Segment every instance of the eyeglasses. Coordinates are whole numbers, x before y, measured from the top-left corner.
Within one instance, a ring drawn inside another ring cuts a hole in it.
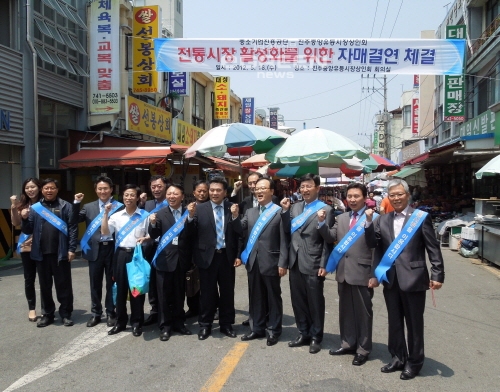
[[[406,194],[407,193],[399,193],[397,194],[390,194],[388,195],[389,199],[403,198]]]
[[[271,188],[265,187],[259,187],[257,188],[256,186],[255,191],[264,191],[269,189]]]

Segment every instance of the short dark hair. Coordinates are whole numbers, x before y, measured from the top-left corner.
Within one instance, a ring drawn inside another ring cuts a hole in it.
[[[320,176],[312,173],[305,173],[299,180],[300,184],[301,183],[304,181],[308,181],[310,180],[314,181],[314,183],[316,187],[320,185]]]
[[[266,176],[263,176],[257,181],[257,185],[260,181],[265,180],[267,180],[269,183],[269,187],[272,191],[273,190],[275,189],[275,185],[273,180],[270,178]]]
[[[130,189],[134,189],[136,192],[138,198],[141,193],[141,189],[135,184],[126,184],[123,189],[122,194],[122,196],[125,192],[126,191]]]
[[[151,184],[153,181],[160,180],[166,185],[168,185],[169,181],[168,180],[165,176],[159,175],[152,175],[149,181],[149,186],[151,186]]]
[[[367,196],[367,189],[365,185],[361,183],[354,182],[354,183],[349,184],[346,190],[346,194],[351,189],[360,189],[362,192],[363,197],[366,198]]]
[[[176,183],[174,183],[170,184],[167,188],[167,190],[171,187],[178,188],[176,189],[180,190],[183,195],[184,195],[184,189],[180,184]]]
[[[209,186],[213,183],[218,183],[223,185],[223,189],[226,190],[227,190],[228,186],[228,184],[225,178],[221,176],[216,176],[209,180]]]
[[[54,183],[57,189],[59,189],[59,182],[55,179],[51,178],[47,178],[42,180],[42,187],[50,183]]]
[[[251,172],[247,175],[246,179],[247,177],[247,181],[248,183],[248,178],[251,176],[256,176],[260,179],[262,179],[264,177],[262,173],[258,172]]]
[[[208,189],[208,185],[206,181],[202,180],[196,180],[198,181],[194,182],[193,187],[193,191],[195,191],[198,186],[203,184],[207,186]]]
[[[94,187],[96,189],[98,183],[103,182],[107,183],[110,187],[111,189],[114,186],[112,180],[108,177],[104,176],[100,176],[95,180]]]

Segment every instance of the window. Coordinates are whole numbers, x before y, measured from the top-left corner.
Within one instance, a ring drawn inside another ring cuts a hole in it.
[[[192,95],[193,99],[192,110],[192,124],[205,130],[205,87],[193,79],[192,82]]]
[[[477,97],[478,113],[475,115],[479,115],[488,109],[488,107],[496,103],[496,74],[492,73],[486,77],[481,79],[478,84],[478,93]]]
[[[405,105],[403,108],[403,126],[406,127],[410,127],[411,125],[411,105]]]
[[[488,1],[486,5],[486,23],[487,27],[489,25],[499,16],[500,12],[500,0],[488,0]]]
[[[177,0],[177,11],[180,15],[182,12],[182,5],[181,0]]]

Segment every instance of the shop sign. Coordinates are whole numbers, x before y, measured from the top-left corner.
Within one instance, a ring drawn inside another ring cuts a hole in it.
[[[490,110],[487,111],[469,121],[459,126],[459,133],[461,137],[467,139],[467,140],[476,139],[487,137],[493,137],[493,135],[500,131],[500,124],[497,123],[496,114]]]
[[[184,121],[175,118],[174,122],[175,138],[174,136],[175,144],[179,145],[190,146],[194,144],[198,139],[206,133],[206,130],[202,129]]]
[[[0,130],[5,130],[9,131],[10,129],[10,111],[6,110],[0,108]]]
[[[443,121],[452,122],[461,122],[465,121],[465,106],[464,102],[465,98],[465,80],[462,69],[461,75],[445,75],[444,82],[444,102]],[[446,26],[446,38],[461,39],[465,38],[466,29],[466,25],[456,25],[454,26]]]
[[[243,104],[242,113],[242,123],[247,124],[254,124],[254,98],[243,98],[242,100]]]
[[[418,136],[419,132],[419,98],[413,98],[412,101],[412,114],[411,118],[412,124],[412,136]]]
[[[277,130],[278,128],[278,109],[280,108],[269,108],[269,112],[270,114],[269,119],[269,123],[270,123],[269,127]]]
[[[420,155],[425,152],[425,142],[424,140],[420,140],[402,148],[401,150],[402,158],[402,162],[404,162]]]
[[[111,114],[120,112],[120,29],[119,0],[110,0],[106,1],[94,1],[90,4],[89,27],[90,94],[90,100],[89,109],[91,114]]]
[[[160,175],[166,177],[168,180],[173,175],[174,171],[174,166],[171,162],[167,161],[163,164],[156,164],[150,165],[150,173],[152,176],[155,175]]]
[[[126,130],[136,132],[157,138],[172,141],[171,118],[171,113],[166,111],[165,110],[146,103],[130,96],[125,96],[125,106],[127,110],[126,119]]]
[[[378,154],[379,153],[378,142],[378,131],[375,130],[374,133],[373,144],[372,149],[373,147],[373,152],[374,154]]]
[[[414,89],[418,89],[420,84],[419,81],[419,75],[414,75],[413,78],[413,87]]]
[[[161,73],[155,71],[155,51],[153,39],[160,37],[161,25],[161,8],[157,5],[151,5],[153,6],[133,7],[132,42],[132,89],[134,93],[161,93],[162,80]]]
[[[230,119],[230,82],[229,77],[216,77],[214,86],[215,102],[215,112],[214,117],[216,120],[225,119]]]
[[[189,96],[189,72],[169,72],[168,77],[168,93],[175,93],[181,96]]]

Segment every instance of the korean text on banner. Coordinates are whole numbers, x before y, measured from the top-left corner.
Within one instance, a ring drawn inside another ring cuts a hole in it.
[[[412,136],[418,136],[419,132],[419,108],[420,110],[419,102],[419,98],[413,98],[412,101],[412,113],[411,117],[412,125]]]
[[[463,71],[465,44],[464,39],[417,39],[413,40],[383,39],[252,39],[184,39],[155,39],[156,69],[160,71],[219,72],[266,72],[289,71],[302,73],[307,72],[340,73],[410,74],[437,75],[461,75]]]
[[[243,98],[242,101],[242,123],[247,124],[254,124],[254,98]]]
[[[159,6],[155,5],[154,6],[134,7],[133,12],[134,16],[133,23],[132,50],[132,88],[134,93],[161,93],[162,80],[161,73],[155,71],[155,51],[153,39],[160,37],[161,19],[161,10]]]
[[[218,120],[223,119],[230,119],[230,82],[229,77],[215,77],[214,89],[215,97],[214,119]]]
[[[120,35],[119,20],[119,10],[120,4],[119,0],[110,0],[106,1],[95,1],[90,3],[89,26],[90,95],[89,109],[91,114],[111,114],[120,112],[120,52],[119,41]]]
[[[461,122],[465,121],[465,106],[464,102],[465,98],[465,78],[462,71],[457,75],[445,75],[444,82],[444,98],[443,121],[452,122]],[[466,25],[456,25],[454,26],[446,26],[446,38],[465,38],[466,30]]]
[[[190,146],[196,142],[206,131],[191,124],[181,120],[175,118],[174,125],[176,122],[175,129],[175,144],[181,145]]]
[[[130,96],[125,96],[125,103],[127,111],[126,120],[126,130],[136,132],[157,138],[171,141],[172,137],[171,122],[172,118],[171,113],[162,109],[146,103]]]

